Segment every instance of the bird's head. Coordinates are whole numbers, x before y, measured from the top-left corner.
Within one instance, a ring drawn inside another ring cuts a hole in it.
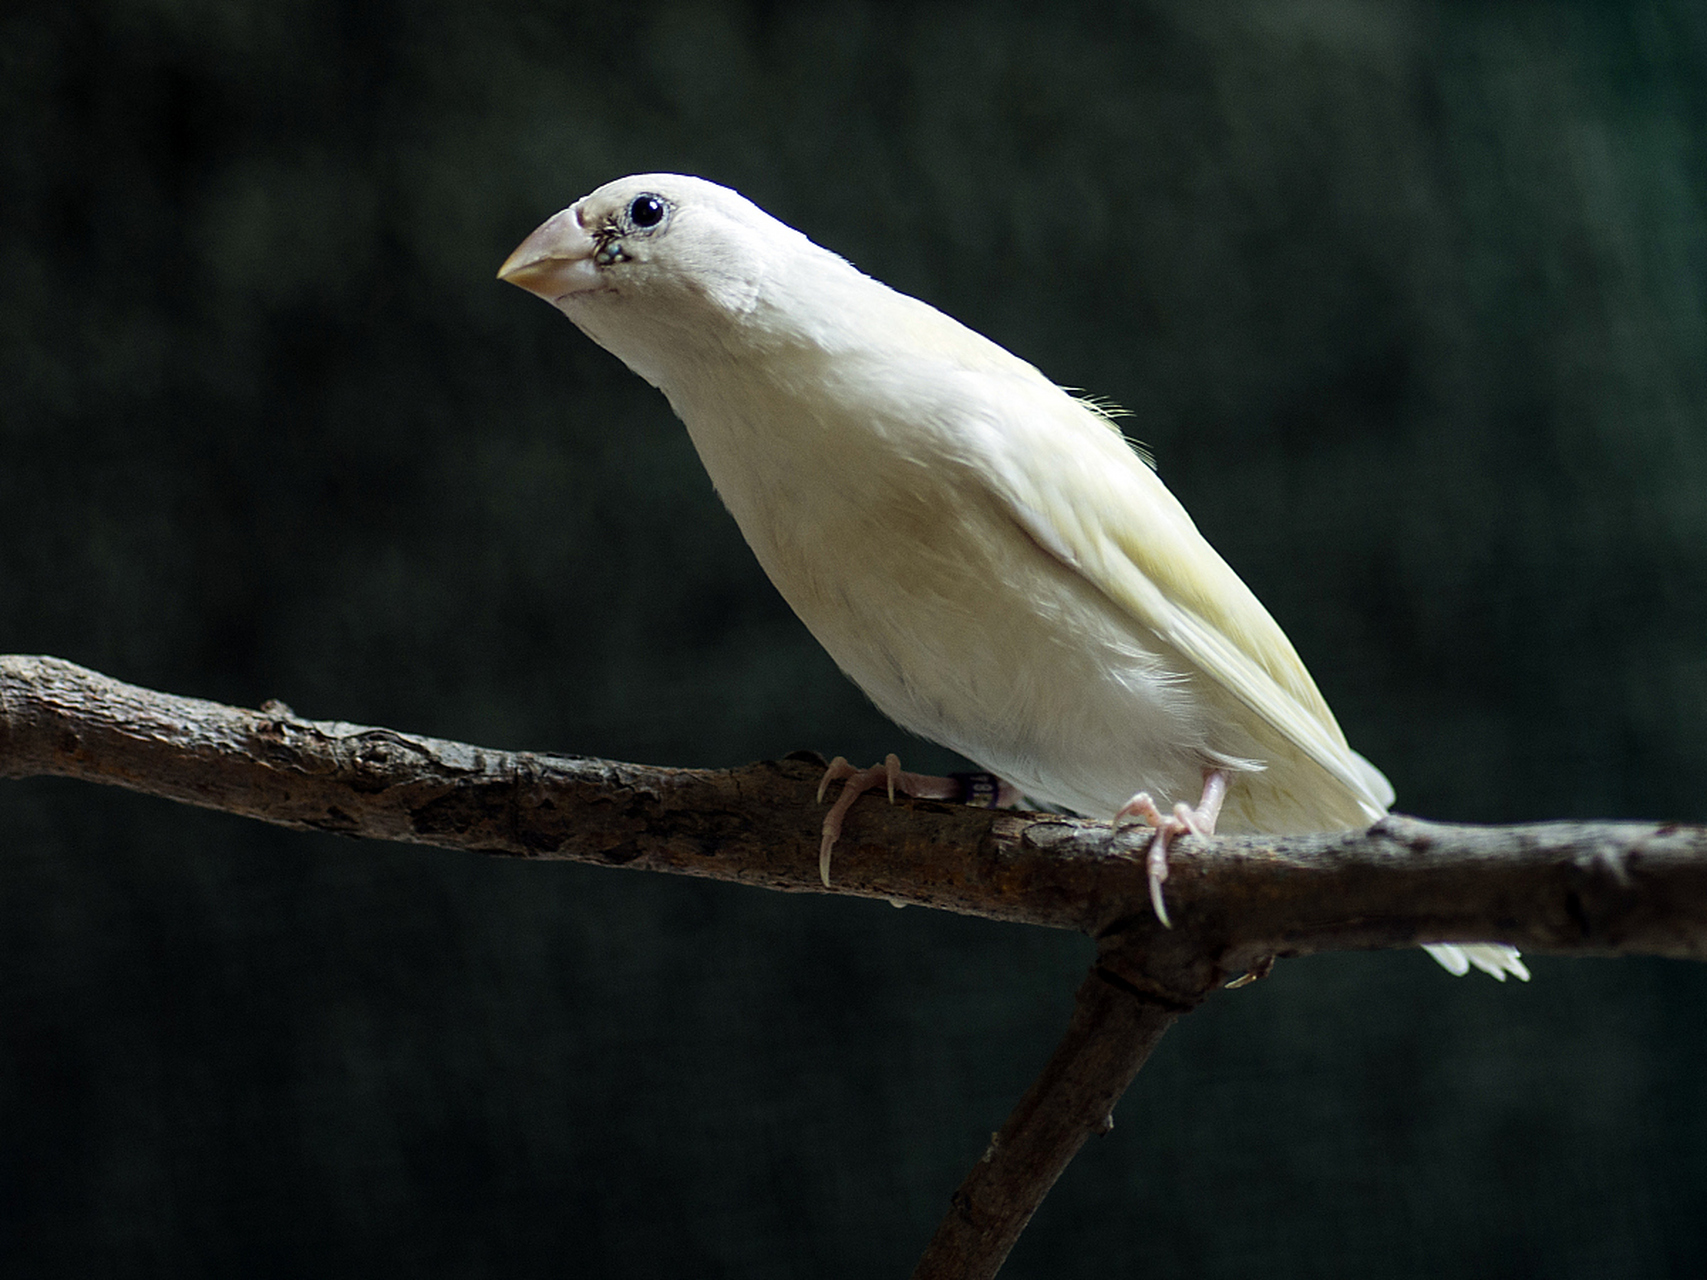
[[[672,366],[707,345],[729,347],[778,267],[804,250],[822,253],[803,236],[770,216],[735,192],[697,177],[651,174],[627,177],[602,186],[544,222],[506,259],[497,276],[552,303],[594,339],[655,385],[661,385]]]

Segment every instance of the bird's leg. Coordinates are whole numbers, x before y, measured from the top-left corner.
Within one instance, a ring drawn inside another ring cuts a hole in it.
[[[1177,802],[1171,815],[1163,815],[1148,792],[1138,792],[1115,813],[1113,825],[1116,832],[1136,819],[1152,827],[1155,831],[1148,848],[1147,861],[1151,902],[1158,919],[1165,927],[1171,927],[1162,892],[1162,884],[1168,878],[1167,856],[1172,841],[1182,835],[1191,834],[1206,837],[1212,835],[1228,789],[1229,774],[1221,769],[1205,770],[1202,796],[1196,808]]]
[[[816,796],[821,803],[831,783],[843,781],[842,790],[823,821],[820,849],[820,876],[825,887],[829,887],[832,849],[840,834],[845,815],[860,795],[884,782],[890,803],[894,802],[897,790],[910,798],[959,802],[977,807],[1010,807],[1020,802],[1021,794],[1013,785],[986,773],[954,774],[944,777],[901,771],[898,755],[890,753],[882,764],[862,770],[855,769],[844,757],[837,757],[828,765]]]

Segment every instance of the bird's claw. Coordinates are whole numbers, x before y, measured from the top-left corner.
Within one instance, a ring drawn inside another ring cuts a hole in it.
[[[848,778],[857,772],[845,757],[837,756],[828,765],[818,787],[816,797],[817,802],[822,803],[831,783]]]
[[[1181,802],[1175,805],[1174,818],[1183,829],[1178,834],[1189,834],[1205,837],[1213,834],[1213,821],[1205,823],[1198,811]]]
[[[1157,829],[1167,821],[1148,792],[1139,792],[1117,810],[1111,823],[1117,832],[1130,826],[1144,824]]]
[[[1117,832],[1138,822],[1151,826],[1155,830],[1147,848],[1146,859],[1150,901],[1157,918],[1164,927],[1172,928],[1161,887],[1168,877],[1167,857],[1172,841],[1184,835],[1213,836],[1229,778],[1222,769],[1205,771],[1202,798],[1196,808],[1177,802],[1171,814],[1163,814],[1148,792],[1139,792],[1124,804],[1114,815],[1113,826]]]
[[[826,888],[830,887],[830,868],[833,849],[840,834],[845,815],[857,799],[880,781],[885,782],[889,801],[894,802],[898,783],[904,779],[896,753],[889,753],[881,765],[862,770],[855,769],[844,757],[838,756],[828,766],[819,786],[817,797],[821,803],[829,786],[836,781],[843,781],[842,791],[826,815],[822,827],[819,864],[820,878]]]
[[[1166,929],[1172,927],[1163,896],[1162,886],[1169,874],[1167,855],[1172,839],[1181,834],[1187,834],[1189,830],[1170,820],[1166,820],[1156,828],[1149,844],[1146,857],[1150,902],[1158,920]]]
[[[982,807],[1006,808],[1018,803],[1023,797],[1015,786],[985,773],[959,774],[943,777],[903,772],[897,754],[889,753],[881,764],[860,771],[838,755],[827,767],[818,787],[817,799],[822,802],[831,784],[840,781],[844,787],[824,819],[820,847],[820,878],[828,888],[831,855],[846,815],[857,798],[883,781],[890,803],[894,803],[898,792],[915,799],[956,802]]]
[[[1116,832],[1141,824],[1150,826],[1154,833],[1147,847],[1146,861],[1151,904],[1157,918],[1164,927],[1172,928],[1161,886],[1168,876],[1167,855],[1169,844],[1174,837],[1192,830],[1179,813],[1188,806],[1177,805],[1173,815],[1164,814],[1148,792],[1139,792],[1118,809],[1111,824]]]

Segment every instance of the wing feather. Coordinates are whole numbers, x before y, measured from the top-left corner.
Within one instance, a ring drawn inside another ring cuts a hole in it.
[[[1350,749],[1336,721],[1288,638],[1253,594],[1205,540],[1179,502],[1097,413],[1051,386],[1038,386],[1029,378],[1017,378],[1004,395],[998,421],[985,424],[977,445],[995,490],[1033,540],[1172,647],[1344,787],[1374,819],[1391,803],[1392,789],[1374,767]],[[1051,467],[1023,466],[1023,458],[1048,455]]]

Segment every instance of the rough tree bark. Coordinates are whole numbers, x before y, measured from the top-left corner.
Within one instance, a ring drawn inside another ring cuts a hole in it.
[[[1162,929],[1149,910],[1142,834],[1114,835],[1105,823],[915,801],[862,800],[849,815],[828,891],[819,881],[817,844],[823,809],[815,795],[824,762],[809,755],[722,771],[663,769],[582,758],[499,751],[360,725],[304,720],[276,702],[255,711],[140,689],[55,658],[0,656],[0,777],[60,775],[113,785],[291,827],[532,858],[561,859],[718,878],[789,892],[835,892],[1080,931],[1098,940],[1099,953],[1062,1044],[959,1191],[914,1275],[936,1280],[993,1276],[1038,1204],[1087,1137],[1108,1125],[1113,1106],[1166,1028],[1233,975],[1263,973],[1276,958],[1333,950],[1408,947],[1427,942],[1501,941],[1532,951],[1707,958],[1707,828],[1655,823],[1560,823],[1494,828],[1428,823],[1394,814],[1364,831],[1293,837],[1224,837],[1181,840],[1167,889],[1174,929]]]

